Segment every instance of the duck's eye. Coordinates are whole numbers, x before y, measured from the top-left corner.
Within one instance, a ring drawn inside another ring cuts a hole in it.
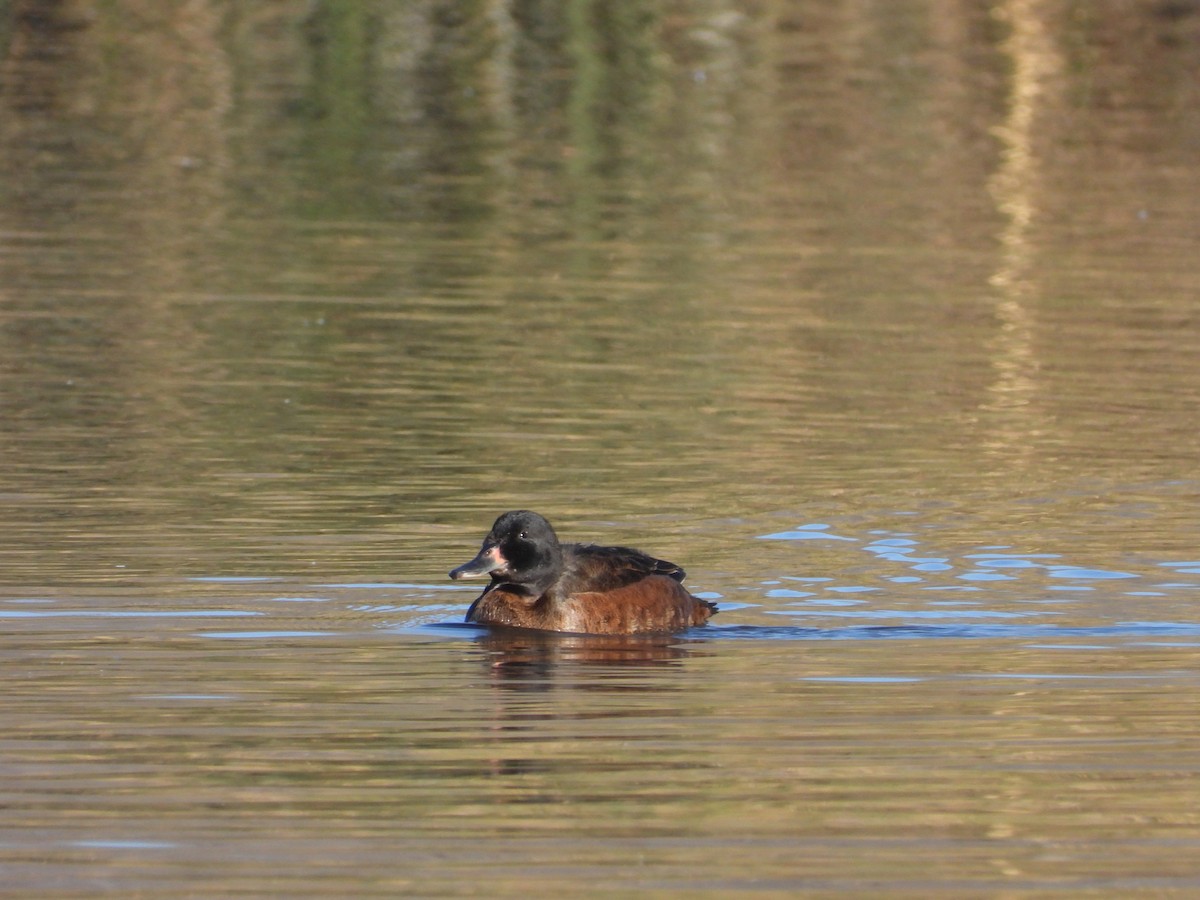
[[[519,538],[522,539],[527,539],[528,536],[526,531],[523,530],[519,532]]]

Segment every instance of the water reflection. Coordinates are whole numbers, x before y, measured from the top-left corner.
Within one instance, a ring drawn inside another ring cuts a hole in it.
[[[478,638],[478,645],[486,651],[486,657],[498,682],[519,689],[551,690],[555,682],[548,677],[558,665],[578,663],[629,666],[650,666],[669,665],[695,654],[696,648],[678,637],[647,635],[596,636],[590,635],[573,635],[516,629],[495,628]],[[614,690],[632,689],[629,684],[611,683]]]
[[[382,524],[405,534],[460,525],[508,496],[576,519],[666,515],[687,528],[707,518],[925,492],[931,498],[978,486],[1011,495],[1013,470],[979,471],[980,447],[1022,458],[1021,483],[1052,485],[1083,472],[1169,474],[1190,460],[1181,424],[1197,378],[1186,340],[1191,258],[1172,249],[1192,195],[1173,180],[1153,197],[1177,221],[1135,220],[1092,234],[1097,257],[1065,225],[1103,212],[1091,187],[1059,178],[1083,152],[1048,124],[1075,95],[1061,3],[1010,3],[1001,29],[981,10],[909,2],[851,14],[804,2],[783,9],[670,16],[629,7],[348,7],[336,3],[220,11],[209,5],[145,18],[145,37],[128,43],[116,16],[75,17],[68,6],[17,6],[8,50],[3,144],[13,197],[2,226],[17,250],[0,258],[8,288],[2,329],[16,432],[5,436],[13,473],[75,472],[70,489],[94,491],[79,531],[118,519],[135,536],[91,560],[134,557],[132,572],[165,572],[171,564],[139,550],[158,533],[187,546],[194,513],[239,533],[228,545],[269,572],[308,564],[327,526],[369,541]],[[1108,303],[1109,287],[1061,305],[1054,285],[1089,278],[1115,240],[1135,239],[1146,252],[1116,277],[1133,293],[1143,275],[1171,272],[1175,289],[1153,292],[1150,311]],[[1189,21],[1102,10],[1090,22],[1099,29],[1176,34]],[[1187,168],[1150,153],[1098,171],[1113,186]],[[1069,109],[1097,138],[1096,157],[1128,135],[1097,106]],[[1092,394],[1129,401],[1136,437],[1120,448]],[[1128,104],[1182,70],[1145,64]],[[44,543],[56,530],[33,500],[16,512]],[[1176,124],[1141,121],[1148,142],[1172,149]],[[1070,241],[1079,266],[1051,266],[1057,241]],[[1103,59],[1090,59],[1089,84],[1108,84]],[[380,540],[369,577],[389,577]],[[972,301],[991,289],[1002,294],[994,308]],[[99,65],[119,42],[122,67]]]
[[[999,329],[993,340],[996,379],[982,408],[995,435],[987,450],[1009,464],[1027,467],[1036,454],[1036,437],[1050,429],[1050,423],[1035,403],[1040,390],[1039,371],[1045,362],[1038,348],[1038,326],[1034,311],[1040,290],[1036,281],[1038,244],[1035,233],[1042,193],[1042,158],[1055,110],[1061,108],[1061,98],[1052,89],[1063,64],[1054,38],[1048,31],[1046,4],[1018,0],[997,6],[996,13],[1009,28],[1009,35],[1002,45],[1012,67],[1005,120],[994,130],[1003,147],[1000,164],[989,182],[989,189],[1006,223],[998,239],[1003,253],[998,267],[988,281],[1000,292],[996,307]]]
[[[6,660],[4,884],[15,893],[401,894],[569,895],[589,883],[614,891],[944,892],[1193,890],[1196,854],[1196,496],[1200,255],[1195,4],[1034,1],[658,6],[633,3],[154,2],[0,4],[0,551]],[[470,599],[442,581],[484,515],[532,505],[600,543],[630,542],[679,559],[724,611],[709,630],[658,644],[481,632],[458,625]]]

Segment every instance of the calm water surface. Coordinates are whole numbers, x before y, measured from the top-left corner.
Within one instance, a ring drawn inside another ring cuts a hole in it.
[[[0,638],[6,698],[0,709],[0,896],[688,895],[1189,896],[1200,892],[1200,171],[1200,10],[1189,3],[939,2],[647,8],[640,4],[148,3],[11,4],[0,11]],[[631,544],[685,565],[692,589],[722,605],[713,626],[661,641],[497,635],[459,623],[476,589],[448,582],[502,509],[538,508],[570,539]]]

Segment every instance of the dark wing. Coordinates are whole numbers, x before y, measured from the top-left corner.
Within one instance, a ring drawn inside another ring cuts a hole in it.
[[[580,592],[613,590],[641,580],[651,575],[663,575],[682,583],[686,573],[682,568],[673,563],[655,558],[634,549],[622,547],[608,547],[578,544],[564,545],[564,576],[560,583],[568,595]]]

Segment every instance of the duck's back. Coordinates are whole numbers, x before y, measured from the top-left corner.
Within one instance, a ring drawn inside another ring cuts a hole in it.
[[[652,576],[663,576],[681,583],[687,574],[676,564],[655,558],[633,548],[602,546],[587,544],[565,544],[563,548],[563,572],[557,583],[557,593],[561,596],[586,592],[609,591],[630,585]]]

